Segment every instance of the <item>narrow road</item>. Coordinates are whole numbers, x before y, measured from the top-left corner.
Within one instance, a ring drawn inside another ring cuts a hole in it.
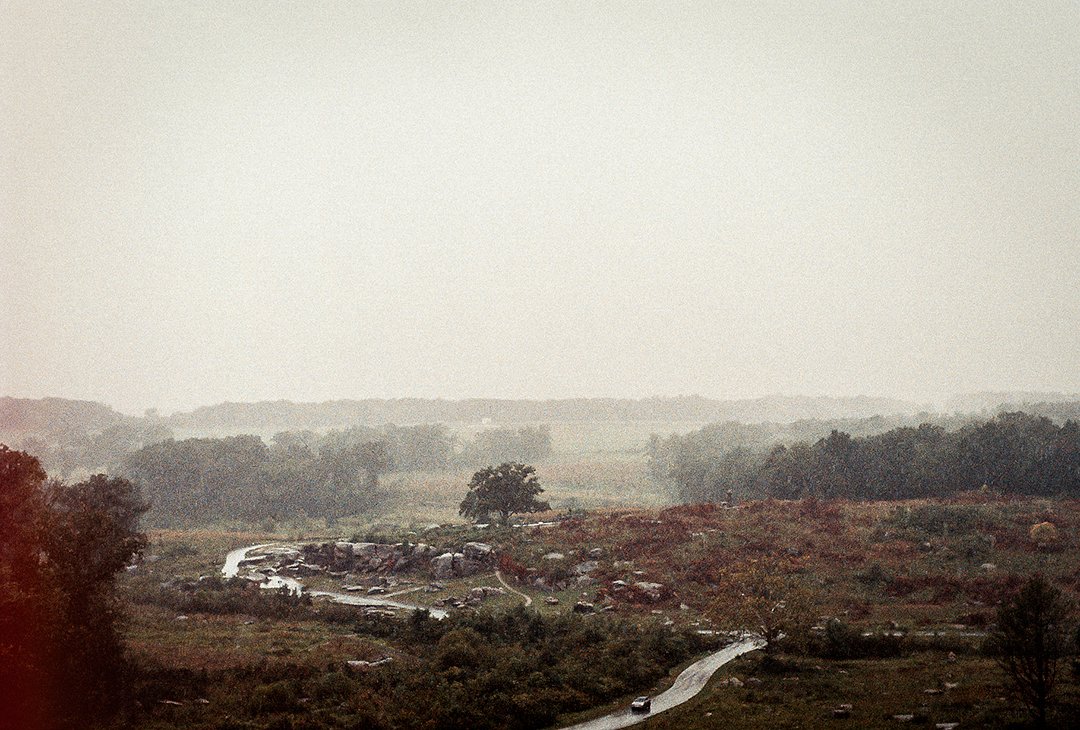
[[[441,620],[448,615],[446,611],[441,609],[404,603],[374,596],[361,595],[319,590],[306,590],[298,580],[285,576],[264,576],[260,586],[269,589],[286,587],[297,596],[304,593],[314,597],[325,597],[335,603],[359,606],[384,607],[408,610],[427,610],[432,618]],[[223,577],[228,578],[236,577],[242,564],[249,561],[248,554],[269,546],[273,543],[236,548],[228,553],[222,571]]]
[[[564,730],[615,730],[633,725],[644,721],[650,717],[687,702],[701,691],[712,676],[720,667],[741,655],[764,646],[764,642],[759,638],[753,637],[739,640],[725,648],[706,657],[691,665],[680,674],[670,688],[652,699],[652,708],[650,713],[632,713],[628,707],[611,714],[589,721],[564,728]]]
[[[509,585],[498,570],[496,570],[495,575],[498,581],[508,590],[524,599],[524,606],[527,607],[531,606],[533,602],[532,598]]]

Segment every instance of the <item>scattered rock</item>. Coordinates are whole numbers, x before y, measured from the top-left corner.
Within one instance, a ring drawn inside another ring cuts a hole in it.
[[[663,588],[662,584],[651,582],[645,582],[643,581],[634,583],[635,588],[642,593],[651,601],[659,601],[661,597],[661,592]]]
[[[938,730],[954,730],[959,726],[959,722],[943,722],[935,724],[935,728]]]
[[[386,589],[382,586],[373,586],[367,590],[367,595],[377,595],[386,593]]]
[[[744,687],[744,683],[736,677],[729,677],[726,683],[730,686],[738,688]]]
[[[346,663],[350,668],[357,669],[368,669],[378,667],[389,663],[393,661],[393,657],[387,656],[375,661],[357,660],[347,660]]]
[[[586,561],[574,566],[573,571],[576,575],[583,576],[595,571],[598,567],[598,563],[595,561]]]
[[[914,718],[914,714],[896,714],[898,715],[893,715],[893,719],[899,722],[911,722]]]
[[[488,544],[480,542],[467,542],[463,547],[463,553],[465,557],[474,560],[485,560],[489,558],[493,555],[494,551],[493,547]]]

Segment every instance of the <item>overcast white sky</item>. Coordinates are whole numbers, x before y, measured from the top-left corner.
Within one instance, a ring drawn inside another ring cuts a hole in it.
[[[386,396],[503,397],[814,394],[926,395],[980,389],[1080,389],[1080,4],[956,2],[449,3],[0,2],[0,261],[0,395],[94,398],[129,411],[183,408],[225,400]]]

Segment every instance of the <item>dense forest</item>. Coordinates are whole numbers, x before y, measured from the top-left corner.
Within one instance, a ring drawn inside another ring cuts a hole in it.
[[[754,430],[734,424],[710,426],[682,436],[652,437],[648,446],[650,476],[670,483],[679,499],[688,502],[722,501],[729,490],[742,497],[885,499],[943,497],[983,487],[1006,493],[1054,496],[1080,496],[1080,424],[1070,419],[1059,426],[1047,417],[1017,412],[1001,414],[987,421],[971,422],[953,430],[934,423],[900,427],[878,434],[859,436],[836,430],[816,440],[765,445]]]

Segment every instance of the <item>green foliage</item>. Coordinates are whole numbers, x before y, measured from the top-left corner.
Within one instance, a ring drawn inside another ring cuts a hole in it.
[[[459,514],[481,520],[492,514],[496,515],[501,523],[506,524],[512,514],[550,510],[548,503],[537,500],[538,495],[543,492],[533,467],[518,463],[504,463],[497,467],[486,467],[475,473],[469,483],[469,492],[461,504]]]
[[[761,441],[762,434],[738,425],[722,424],[665,440],[654,438],[647,444],[650,474],[670,478],[683,501],[720,501],[728,489],[742,495],[762,494],[785,499],[807,498],[900,499],[948,496],[984,487],[1004,492],[1034,495],[1080,496],[1080,424],[1069,420],[1059,427],[1047,418],[1020,413],[1002,413],[990,421],[966,424],[954,432],[930,423],[901,427],[876,435],[854,436],[836,429],[818,441],[772,444]]]
[[[826,622],[823,634],[813,636],[809,645],[809,651],[812,655],[830,659],[866,659],[871,658],[880,659],[900,656],[905,650],[905,637],[888,633],[876,632],[865,635],[859,630],[835,618]]]

